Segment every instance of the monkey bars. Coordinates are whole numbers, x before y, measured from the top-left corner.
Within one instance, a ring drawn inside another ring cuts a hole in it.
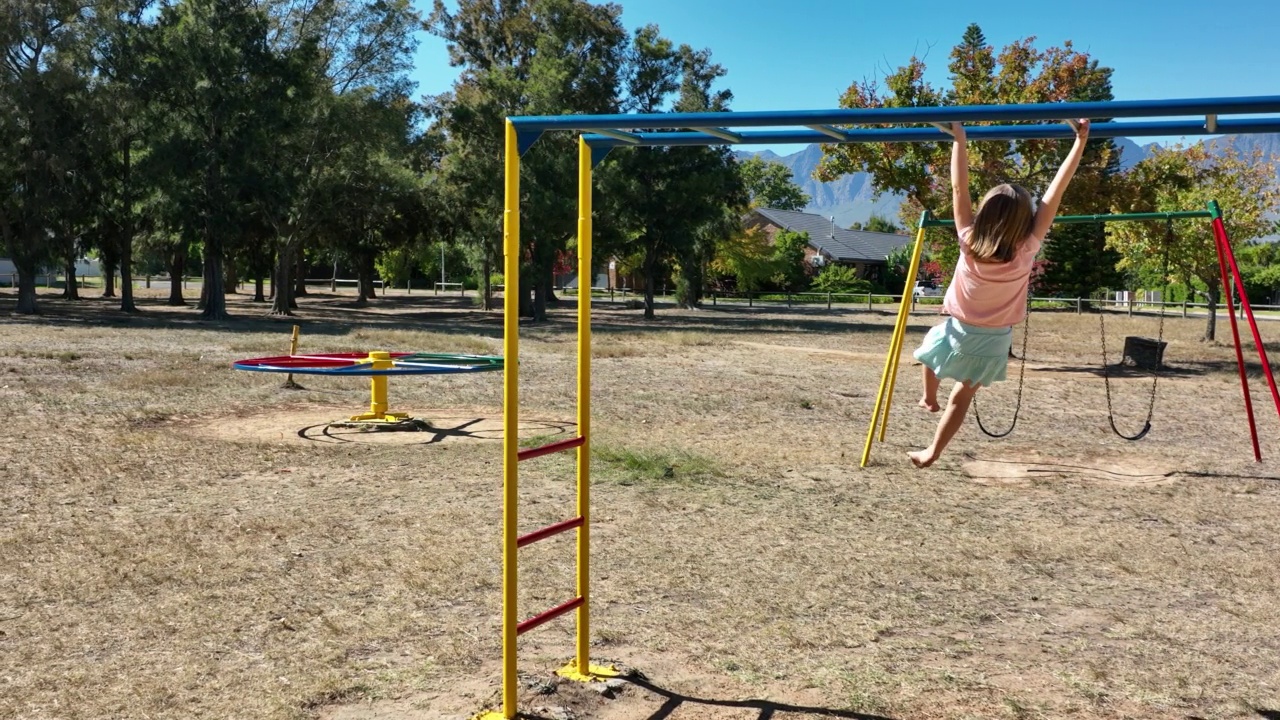
[[[701,146],[815,143],[950,142],[947,123],[1003,123],[973,126],[966,131],[971,140],[1067,139],[1076,136],[1070,121],[1080,118],[1108,120],[1091,125],[1091,138],[1267,133],[1280,132],[1280,96],[936,107],[912,107],[763,112],[726,112],[508,117],[505,122],[504,242],[504,341],[502,694],[500,709],[480,715],[487,720],[515,718],[517,711],[517,636],[568,612],[577,614],[576,657],[559,674],[574,680],[590,680],[615,673],[612,668],[589,665],[590,313],[590,282],[581,282],[578,298],[578,437],[529,451],[519,451],[519,337],[518,314],[522,249],[520,235],[520,158],[546,131],[578,131],[578,278],[591,279],[592,169],[615,147]],[[572,598],[521,623],[517,614],[517,549],[530,543],[572,530],[576,532],[577,559],[576,592]],[[574,517],[522,536],[517,533],[518,462],[562,450],[576,450],[577,511]]]
[[[614,146],[690,146],[810,143],[949,142],[948,133],[937,126],[952,123],[1004,123],[967,128],[971,140],[1070,139],[1076,131],[1064,120],[1078,118],[1125,118],[1135,122],[1103,122],[1091,126],[1091,138],[1270,133],[1280,131],[1280,115],[1264,116],[1280,112],[1280,95],[1251,97],[958,106],[898,107],[796,111],[721,112],[596,115],[532,116],[508,118],[516,130],[518,151],[522,155],[546,131],[582,131],[597,164]],[[784,128],[757,131],[753,128]]]

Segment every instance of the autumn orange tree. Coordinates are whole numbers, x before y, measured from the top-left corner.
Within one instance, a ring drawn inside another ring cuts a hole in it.
[[[1111,209],[1116,212],[1158,212],[1204,209],[1210,200],[1217,200],[1223,211],[1223,223],[1234,247],[1273,230],[1273,221],[1266,216],[1276,209],[1280,187],[1273,158],[1264,156],[1260,149],[1245,154],[1213,142],[1155,150],[1120,178]],[[1174,282],[1205,291],[1209,308],[1204,340],[1214,340],[1216,328],[1216,308],[1222,297],[1217,251],[1211,225],[1207,220],[1178,221],[1169,247],[1168,276],[1163,277],[1166,236],[1165,223],[1121,223],[1107,226],[1107,245],[1121,255],[1120,269],[1158,285]]]
[[[1037,50],[1034,36],[1014,42],[997,52],[986,40],[977,24],[968,26],[962,39],[950,52],[950,88],[938,88],[925,79],[926,63],[918,57],[883,78],[883,85],[871,79],[852,84],[840,99],[842,108],[912,107],[1112,100],[1111,70],[1066,42],[1063,46]],[[877,192],[892,191],[907,196],[901,210],[903,222],[913,225],[924,208],[943,218],[951,215],[948,170],[950,142],[824,145],[824,156],[816,174],[819,180],[830,181],[852,172],[870,172]],[[975,199],[992,186],[1004,182],[1020,183],[1036,194],[1049,183],[1070,146],[1059,140],[1040,139],[1017,141],[970,141],[971,187]],[[1056,228],[1046,251],[1050,263],[1043,282],[1063,292],[1085,294],[1108,283],[1118,257],[1106,251],[1100,231],[1063,227]],[[1092,140],[1060,210],[1064,213],[1105,212],[1112,178],[1119,170],[1119,152],[1110,140]],[[949,275],[959,252],[953,234],[934,233],[928,248]]]

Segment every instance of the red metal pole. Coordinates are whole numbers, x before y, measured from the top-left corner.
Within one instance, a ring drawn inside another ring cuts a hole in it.
[[[1215,247],[1217,251],[1222,284],[1227,304],[1237,361],[1250,432],[1255,461],[1260,462],[1262,458],[1261,454],[1243,354],[1232,298],[1232,284],[1228,277],[1226,260],[1222,241],[1217,230],[1217,224],[1221,221],[1214,219],[1214,225]]]
[[[1249,322],[1252,334],[1278,415],[1280,415],[1280,392],[1277,388],[1273,374],[1243,283],[1238,266],[1222,221],[1220,217],[1216,217],[1213,221],[1213,225],[1239,291],[1241,304]]]
[[[518,461],[522,461],[582,446],[587,439],[583,436],[579,436],[567,440],[559,441],[545,445],[520,451],[517,454]]]

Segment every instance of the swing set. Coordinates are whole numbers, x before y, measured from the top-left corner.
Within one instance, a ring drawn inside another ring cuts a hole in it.
[[[1280,96],[1253,97],[968,106],[738,112],[666,113],[508,117],[505,122],[504,215],[504,374],[502,576],[502,688],[499,708],[479,715],[486,720],[513,719],[517,713],[517,636],[572,612],[576,617],[575,657],[558,673],[569,680],[590,681],[616,674],[615,668],[590,664],[590,464],[591,293],[578,295],[577,437],[534,448],[519,448],[519,344],[521,157],[545,132],[578,132],[578,278],[592,278],[592,169],[617,147],[649,147],[916,142],[951,142],[943,128],[954,122],[980,124],[966,131],[970,140],[1073,139],[1076,131],[1062,118],[1112,118],[1091,126],[1090,138],[1193,136],[1280,132]],[[518,549],[571,530],[577,535],[574,597],[522,621],[518,615]],[[519,535],[519,463],[570,449],[576,452],[577,498],[574,517]],[[883,439],[902,340],[926,222],[944,224],[925,215],[921,225],[862,463],[865,467],[877,422]],[[1219,216],[1214,216],[1221,249],[1227,247]],[[1171,214],[1158,213],[1141,219],[1162,219]]]
[[[1247,317],[1267,383],[1277,410],[1280,415],[1280,397],[1267,356],[1222,219],[1222,212],[1216,201],[1211,201],[1206,210],[1169,212],[1066,216],[1055,217],[1054,224],[1102,224],[1116,222],[1164,220],[1166,227],[1162,255],[1162,278],[1168,278],[1170,250],[1175,240],[1174,220],[1206,218],[1211,221],[1219,263],[1220,275],[1230,322],[1255,461],[1262,460],[1233,298],[1233,290],[1238,292],[1242,309]],[[896,322],[861,460],[861,467],[868,465],[873,439],[884,440],[910,304],[904,297]],[[1134,434],[1126,434],[1118,428],[1113,404],[1110,371],[1106,346],[1105,309],[1098,308],[1102,361],[1101,370],[1106,398],[1109,425],[1116,435],[1128,441],[1137,441],[1146,437],[1152,428],[1163,356],[1157,350],[1157,360],[1151,371],[1151,387],[1143,427]],[[1031,307],[1029,301],[1023,324],[1019,374],[1012,419],[1008,428],[999,432],[989,429],[982,419],[975,396],[973,404],[975,420],[981,432],[993,438],[1002,438],[1011,434],[1016,426],[1023,398]],[[918,271],[926,229],[932,227],[954,227],[954,220],[936,219],[926,210],[922,215],[908,275],[908,287]],[[1165,312],[1161,307],[1156,348],[1162,348]]]

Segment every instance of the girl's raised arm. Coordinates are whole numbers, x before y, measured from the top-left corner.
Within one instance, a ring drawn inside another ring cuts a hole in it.
[[[973,225],[972,205],[969,190],[967,146],[967,139],[963,125],[959,123],[952,123],[953,147],[951,157],[951,176],[953,195],[953,205],[955,228],[957,232],[963,228]]]
[[[1076,139],[1067,157],[1041,199],[1033,224],[1033,233],[1035,237],[1044,238],[1050,230],[1064,193],[1075,173],[1083,154],[1089,131],[1090,123],[1087,118],[1076,121]]]

